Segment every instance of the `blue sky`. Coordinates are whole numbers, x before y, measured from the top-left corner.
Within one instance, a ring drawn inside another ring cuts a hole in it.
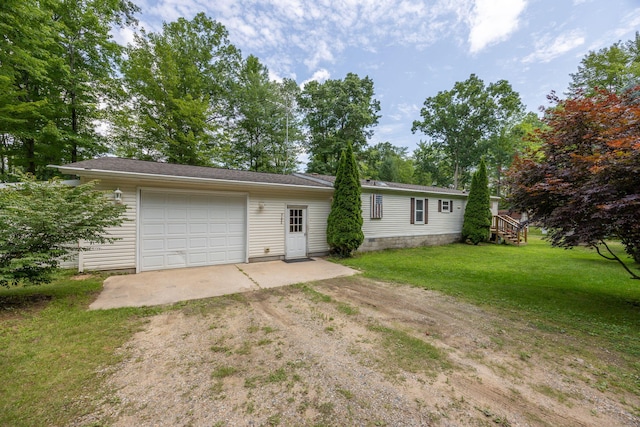
[[[567,89],[570,78],[587,52],[609,46],[620,40],[630,40],[640,28],[640,0],[430,0],[426,1],[386,0],[133,0],[143,10],[139,16],[140,25],[152,31],[159,31],[163,21],[169,22],[181,17],[190,18],[202,11],[227,27],[231,43],[242,50],[243,56],[255,55],[269,68],[273,78],[291,77],[301,84],[310,80],[341,79],[349,72],[373,78],[377,98],[381,103],[381,118],[370,143],[385,141],[413,150],[424,135],[411,133],[412,122],[417,119],[424,100],[440,91],[451,89],[456,81],[464,81],[474,72],[487,84],[502,79],[508,80],[531,111],[537,111],[539,106],[547,104],[546,95],[553,90],[561,94]],[[132,40],[131,29],[115,33],[116,40],[125,43]]]

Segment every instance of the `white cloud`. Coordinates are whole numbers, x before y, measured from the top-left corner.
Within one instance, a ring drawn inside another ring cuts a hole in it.
[[[327,62],[331,63],[334,62],[334,57],[332,52],[328,44],[323,40],[319,40],[316,47],[312,57],[305,60],[304,64],[310,69],[316,68],[320,62]]]
[[[640,26],[640,8],[636,8],[633,12],[626,14],[622,20],[621,25],[615,32],[616,37],[623,37],[638,30]]]
[[[111,34],[114,41],[123,46],[125,46],[129,44],[133,44],[135,32],[131,28],[127,27],[124,28],[116,27],[111,29]]]
[[[146,9],[145,13],[152,15],[159,20],[171,21],[180,16],[190,19],[198,12],[202,11],[223,24],[229,32],[230,40],[247,54],[261,52],[261,57],[275,58],[286,51],[290,57],[285,61],[305,64],[309,71],[334,63],[346,49],[353,48],[373,51],[379,46],[407,45],[424,48],[443,38],[457,35],[465,30],[475,0],[346,0],[339,2],[328,0],[221,0],[213,2],[205,0],[144,0],[155,4]],[[278,61],[265,63],[279,75],[286,75],[290,73],[288,66]],[[526,0],[510,0],[519,4]]]
[[[574,49],[584,44],[585,42],[585,38],[583,32],[579,30],[574,30],[567,33],[561,34],[552,39],[549,37],[543,37],[540,41],[536,43],[536,50],[521,60],[523,63],[540,62],[544,63],[549,62],[557,57]]]
[[[506,40],[510,35],[518,29],[519,22],[519,18],[526,6],[526,0],[476,0],[475,6],[472,11],[469,19],[470,31],[469,35],[470,53],[477,53],[489,46]]]
[[[316,71],[313,74],[310,78],[302,82],[300,86],[301,86],[302,89],[308,82],[312,81],[316,81],[320,83],[322,83],[328,79],[329,79],[331,75],[329,71],[323,68]]]
[[[399,121],[409,119],[413,119],[419,116],[419,114],[421,107],[416,104],[412,104],[402,103],[395,106],[394,112],[388,115],[392,120]]]

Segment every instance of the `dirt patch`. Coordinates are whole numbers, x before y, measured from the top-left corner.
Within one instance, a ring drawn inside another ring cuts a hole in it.
[[[0,297],[0,321],[6,321],[12,319],[19,319],[23,318],[31,313],[37,312],[45,308],[53,298],[52,296],[48,295],[35,294],[33,295],[28,295],[4,296]]]
[[[578,342],[559,343],[556,335],[544,332],[515,318],[505,318],[438,293],[415,288],[375,282],[358,277],[326,281],[310,286],[295,286],[207,300],[151,318],[148,324],[123,350],[127,360],[106,374],[105,399],[96,412],[78,421],[78,425],[90,424],[175,426],[179,425],[236,426],[280,425],[463,426],[493,425],[512,426],[600,426],[605,425],[640,426],[638,396],[622,391],[598,390],[598,368]]]

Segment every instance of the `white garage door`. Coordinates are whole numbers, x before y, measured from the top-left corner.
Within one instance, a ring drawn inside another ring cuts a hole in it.
[[[142,271],[244,262],[246,255],[246,197],[235,195],[219,195],[161,192],[142,190],[140,204],[140,270]]]

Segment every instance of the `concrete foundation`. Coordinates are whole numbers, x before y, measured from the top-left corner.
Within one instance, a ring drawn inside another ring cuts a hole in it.
[[[424,246],[432,246],[443,245],[461,241],[461,233],[453,233],[451,234],[430,235],[422,236],[406,236],[369,238],[365,238],[364,242],[358,249],[359,252],[364,252],[381,250],[386,249],[396,249],[417,247]]]

